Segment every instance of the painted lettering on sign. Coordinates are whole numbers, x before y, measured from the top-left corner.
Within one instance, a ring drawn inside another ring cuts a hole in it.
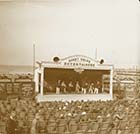
[[[84,62],[91,63],[91,61],[87,59],[83,58],[71,58],[73,59],[69,59],[68,62]]]
[[[64,62],[64,65],[67,66],[80,66],[93,67],[95,66],[95,64],[83,63],[73,63],[75,62],[72,63],[68,62]]]
[[[68,60],[70,61],[68,62],[78,62],[79,60],[79,58],[73,58]]]

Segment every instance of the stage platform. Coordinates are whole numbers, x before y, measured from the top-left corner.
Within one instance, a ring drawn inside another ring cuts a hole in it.
[[[102,100],[100,101],[112,100],[112,98],[110,94],[58,94],[44,95],[40,95],[40,93],[37,97],[37,101],[39,102],[52,101],[78,101],[76,100],[82,101],[80,100],[89,101],[87,100],[91,101],[95,101]]]

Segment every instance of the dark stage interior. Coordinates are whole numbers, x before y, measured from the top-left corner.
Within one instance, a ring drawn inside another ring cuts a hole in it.
[[[53,93],[54,92],[55,94],[55,89],[57,81],[60,80],[65,82],[66,84],[67,85],[71,80],[74,86],[76,83],[76,81],[78,81],[81,87],[86,83],[94,83],[96,87],[96,83],[99,82],[102,89],[102,76],[104,75],[108,75],[110,74],[110,70],[86,70],[85,68],[85,70],[81,72],[77,72],[73,69],[68,69],[52,68],[45,68],[44,71],[44,93],[47,92]],[[102,90],[98,91],[101,92],[101,91]]]

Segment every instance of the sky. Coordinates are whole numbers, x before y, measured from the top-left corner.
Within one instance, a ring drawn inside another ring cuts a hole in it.
[[[73,55],[79,54],[88,56],[95,59],[95,52],[97,47],[97,59],[104,59],[105,63],[113,64],[117,66],[140,66],[140,2],[137,0],[47,0],[43,0],[39,2],[39,0],[22,0],[22,2],[0,2],[0,65],[33,65],[33,44],[35,44],[35,53],[36,61],[52,61],[53,57],[57,56],[63,58]]]

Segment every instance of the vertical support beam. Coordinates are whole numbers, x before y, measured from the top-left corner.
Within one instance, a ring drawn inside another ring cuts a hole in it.
[[[104,83],[103,74],[102,77],[102,94],[104,91]]]
[[[113,98],[113,66],[110,71],[110,94],[112,100]]]
[[[41,72],[40,68],[39,68],[35,70],[35,75],[34,79],[35,85],[35,92],[39,92],[39,87],[40,83],[39,78],[39,74],[41,74]]]
[[[40,94],[43,95],[43,91],[44,83],[44,67],[42,67],[41,70],[41,89]]]

